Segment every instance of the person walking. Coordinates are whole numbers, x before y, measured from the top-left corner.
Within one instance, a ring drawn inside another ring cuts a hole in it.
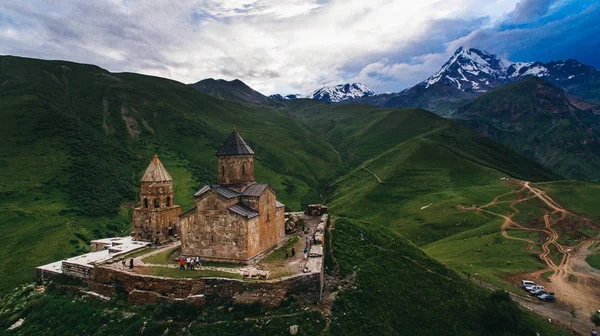
[[[186,265],[187,269],[190,269],[190,257],[187,257],[185,261],[186,261]]]
[[[185,263],[184,259],[180,257],[178,262],[180,266],[180,270],[185,270]]]
[[[196,264],[197,266],[201,266],[201,262],[202,260],[198,255],[196,258]]]
[[[291,252],[291,256],[294,257],[296,252],[295,249],[295,247],[292,247]]]
[[[130,260],[130,264],[129,268],[132,269],[134,268],[134,262],[132,257]]]
[[[289,252],[287,248],[285,251],[285,259],[288,259],[289,255]]]
[[[592,329],[591,332],[591,336],[598,336],[598,332],[594,329]]]
[[[190,269],[193,270],[195,269],[195,258],[191,258],[190,263]]]
[[[304,258],[307,259],[308,257],[308,248],[305,248],[304,251]]]

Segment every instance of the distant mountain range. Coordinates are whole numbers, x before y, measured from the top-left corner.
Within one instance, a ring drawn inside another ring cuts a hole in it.
[[[600,103],[600,71],[570,58],[565,61],[537,62],[512,62],[495,55],[474,48],[466,49],[460,47],[441,68],[438,72],[414,86],[397,93],[379,94],[355,100],[351,103],[363,103],[386,107],[419,107],[430,110],[443,116],[447,116],[453,113],[459,105],[501,85],[518,81],[532,76],[541,78],[564,90],[572,96],[598,103]]]
[[[220,99],[243,103],[248,103],[258,105],[269,105],[274,103],[272,99],[251,88],[239,79],[235,79],[231,81],[227,81],[222,79],[217,79],[209,78],[189,85],[205,93]]]
[[[600,180],[600,108],[596,105],[574,98],[561,89],[538,77],[529,77],[519,81],[498,87],[459,107],[452,117],[459,120],[479,133],[505,145],[512,149],[537,161],[560,175],[571,179]]]
[[[373,96],[375,91],[370,90],[367,86],[361,83],[348,83],[332,86],[325,86],[314,91],[310,95],[292,94],[283,96],[279,94],[269,96],[270,98],[280,100],[287,100],[304,98],[309,99],[315,99],[325,101],[331,103],[339,103],[350,100]]]
[[[278,106],[285,109],[287,102],[302,98],[323,101],[334,104],[365,104],[389,108],[400,108],[415,107],[426,109],[442,116],[456,119],[477,131],[544,165],[560,175],[573,179],[600,180],[600,108],[596,104],[600,103],[600,71],[574,60],[544,62],[512,62],[495,55],[474,48],[466,49],[460,47],[437,72],[419,84],[397,93],[376,94],[361,83],[345,84],[320,88],[305,96],[297,94],[284,96],[280,95],[264,96],[239,81],[205,80],[192,85],[204,92],[223,99],[259,105]]]

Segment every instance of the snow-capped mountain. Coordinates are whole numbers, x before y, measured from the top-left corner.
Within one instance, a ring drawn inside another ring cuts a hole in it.
[[[304,98],[308,98],[310,97],[299,94],[289,94],[284,96],[280,94],[272,94],[274,95],[270,95],[269,98],[277,100],[292,100]]]
[[[339,103],[348,100],[371,96],[375,93],[365,85],[361,83],[354,83],[350,84],[346,83],[348,84],[344,84],[333,86],[326,86],[312,92],[308,97],[312,99],[317,99],[333,103]]]
[[[332,86],[325,86],[312,92],[308,95],[294,94],[285,95],[275,94],[268,97],[278,100],[289,100],[305,98],[321,100],[332,103],[338,103],[346,101],[371,96],[375,93],[362,83],[348,83]]]
[[[539,62],[513,62],[474,48],[465,49],[461,46],[437,73],[417,85],[427,88],[436,83],[452,86],[464,92],[482,93],[506,83],[517,81],[530,76],[540,77],[568,91],[570,86],[578,86],[584,82],[589,81],[591,77],[595,78],[600,77],[600,71],[592,67],[584,65],[577,61],[572,59],[561,61],[545,63]]]
[[[484,92],[504,82],[505,82],[506,72],[509,66],[514,65],[510,62],[502,59],[495,55],[472,48],[468,49],[464,49],[460,46],[456,51],[452,57],[445,63],[439,71],[419,85],[423,85],[427,88],[436,83],[453,86],[462,91]]]

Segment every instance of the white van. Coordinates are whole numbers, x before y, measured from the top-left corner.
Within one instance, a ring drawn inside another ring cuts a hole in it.
[[[538,290],[545,290],[545,288],[543,286],[539,286],[535,285],[533,286],[529,286],[524,288],[529,292],[532,292]]]
[[[531,286],[535,286],[536,285],[533,281],[525,280],[521,280],[521,287],[524,288]]]

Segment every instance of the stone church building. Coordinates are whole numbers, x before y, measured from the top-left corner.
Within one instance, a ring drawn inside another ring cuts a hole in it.
[[[167,171],[155,154],[152,160],[144,174],[141,180],[140,193],[140,207],[133,208],[133,228],[132,235],[134,239],[138,240],[154,242],[163,242],[177,234],[179,226],[179,217],[181,214],[181,206],[174,204],[173,196],[172,179]]]
[[[256,184],[254,177],[254,152],[234,129],[232,133],[217,154],[218,160],[217,166],[218,184],[206,185],[194,194],[195,207],[181,216],[180,206],[173,205],[172,188],[172,180],[156,156],[151,163],[142,180],[142,207],[134,209],[134,238],[142,240],[157,239],[163,241],[178,232],[181,239],[181,248],[183,256],[199,256],[206,260],[238,262],[248,262],[274,247],[284,239],[285,233],[284,205],[277,201],[275,191],[267,184]],[[178,222],[174,225],[170,224],[173,217],[157,215],[150,217],[145,212],[159,213],[169,209],[178,209]],[[148,171],[157,171],[158,177],[154,178],[150,193],[144,192],[151,187],[146,185]],[[160,167],[154,166],[156,160]]]

